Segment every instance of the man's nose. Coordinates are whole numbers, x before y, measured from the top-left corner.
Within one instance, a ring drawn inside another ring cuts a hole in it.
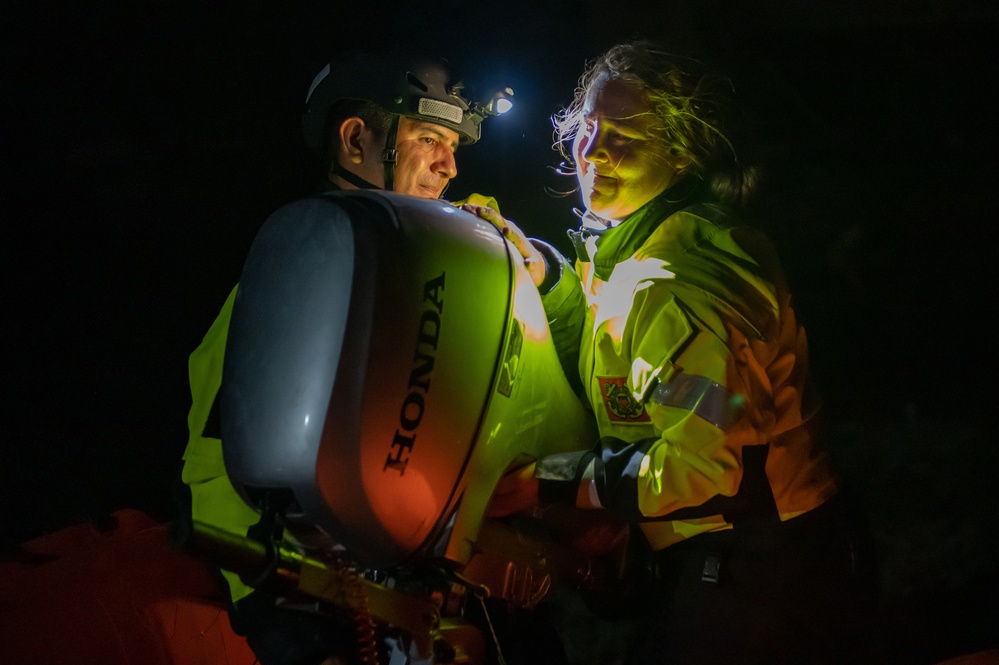
[[[455,155],[449,150],[443,150],[442,153],[432,166],[432,170],[443,178],[448,179],[454,178],[457,174],[457,169]]]

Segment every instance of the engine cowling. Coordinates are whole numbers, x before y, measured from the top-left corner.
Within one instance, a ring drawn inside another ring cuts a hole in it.
[[[506,468],[546,453],[580,449],[593,444],[591,421],[566,381],[554,351],[539,296],[513,247],[490,224],[449,204],[381,192],[354,191],[322,195],[285,205],[265,221],[248,254],[235,300],[224,362],[221,402],[223,452],[228,474],[244,499],[259,508],[265,496],[282,496],[286,522],[293,531],[323,533],[367,566],[396,565],[416,555],[441,554],[462,564],[467,562],[492,490]]]

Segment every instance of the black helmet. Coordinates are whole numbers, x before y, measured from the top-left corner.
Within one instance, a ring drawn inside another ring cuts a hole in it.
[[[351,99],[373,102],[392,114],[442,125],[458,133],[462,144],[474,143],[480,138],[480,124],[485,117],[494,114],[489,108],[473,103],[461,96],[462,84],[451,80],[445,63],[438,59],[402,53],[357,55],[345,61],[331,62],[315,78],[308,93],[303,121],[303,131],[307,145],[314,151],[322,154],[326,120],[330,109],[337,101]]]

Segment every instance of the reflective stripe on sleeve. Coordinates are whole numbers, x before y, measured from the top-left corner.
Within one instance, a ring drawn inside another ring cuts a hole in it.
[[[705,377],[683,374],[676,374],[667,381],[656,386],[649,397],[649,401],[660,405],[688,410],[722,430],[728,430],[742,403],[741,396],[730,394],[724,387]]]

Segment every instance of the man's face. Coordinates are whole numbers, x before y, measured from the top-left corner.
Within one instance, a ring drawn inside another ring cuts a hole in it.
[[[460,138],[457,132],[443,126],[402,117],[399,121],[397,140],[398,159],[394,173],[394,184],[393,188],[394,192],[425,198],[440,198],[450,179],[456,176],[457,172],[455,154]]]
[[[619,79],[603,79],[594,83],[585,97],[582,122],[572,144],[583,203],[591,212],[607,219],[622,220],[666,189],[677,172],[667,157],[668,151],[664,142],[652,132],[656,120],[644,92],[632,83]]]

